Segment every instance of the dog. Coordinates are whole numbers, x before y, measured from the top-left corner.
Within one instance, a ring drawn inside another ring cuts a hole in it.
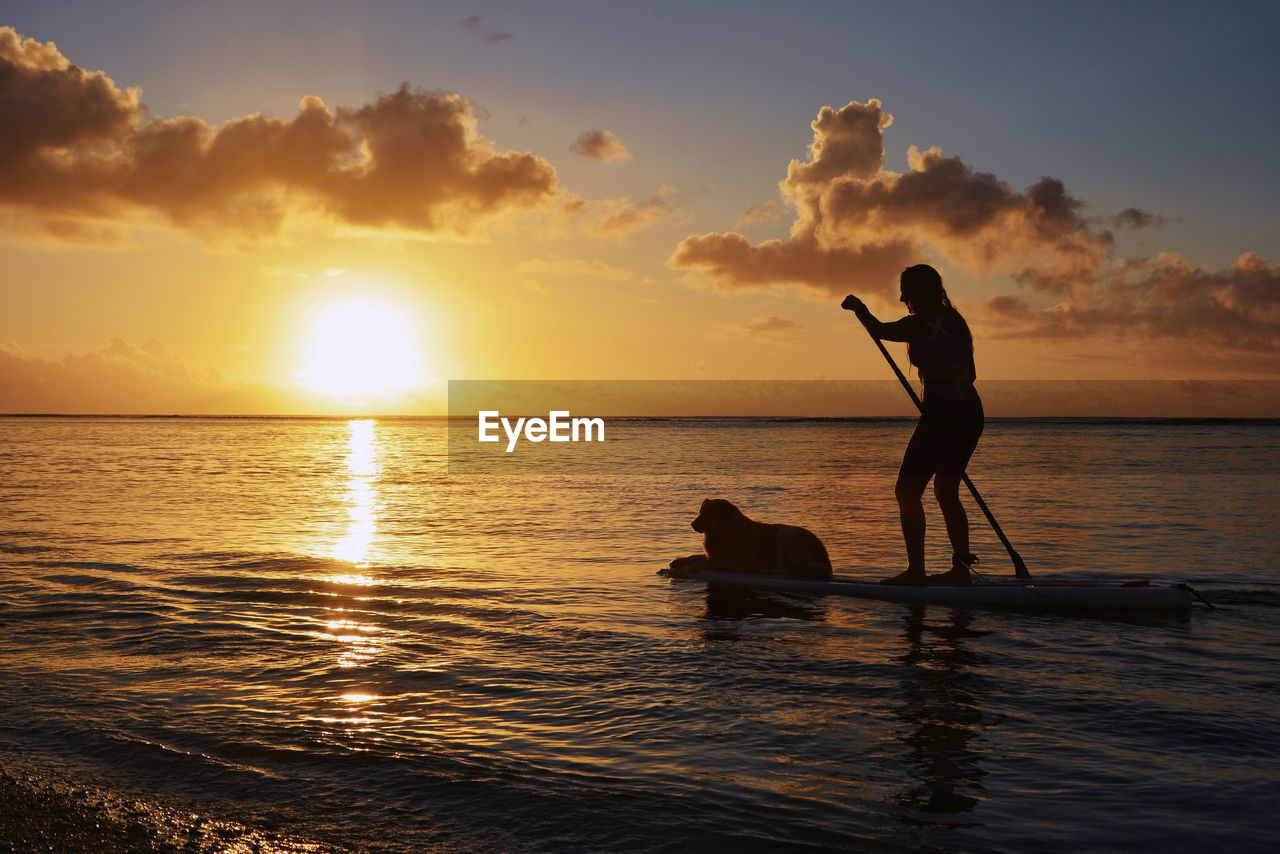
[[[691,524],[694,530],[704,535],[704,553],[674,559],[667,568],[683,575],[704,567],[740,573],[775,574],[818,579],[831,579],[832,568],[828,553],[819,538],[809,530],[798,526],[760,523],[751,519],[732,503],[724,499],[705,499],[698,515]]]

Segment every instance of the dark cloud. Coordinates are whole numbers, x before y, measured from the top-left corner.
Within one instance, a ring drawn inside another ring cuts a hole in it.
[[[485,25],[483,16],[472,15],[459,22],[459,26],[472,31],[489,43],[500,43],[514,38],[514,34],[493,29]]]
[[[570,151],[583,156],[608,162],[615,160],[631,160],[631,154],[623,143],[610,131],[593,129],[585,131],[571,144]]]
[[[1220,352],[1280,354],[1280,266],[1272,266],[1255,253],[1244,253],[1225,272],[1194,268],[1177,255],[1168,252],[1152,260],[1132,261],[1102,276],[1086,297],[1037,311],[1022,297],[1000,296],[989,299],[982,306],[983,314],[995,324],[994,334],[1001,337],[1080,338],[1098,334],[1139,339],[1182,339]]]
[[[498,150],[478,133],[471,105],[458,94],[401,88],[359,108],[331,110],[317,97],[304,98],[294,119],[248,115],[214,128],[199,118],[149,119],[135,90],[121,90],[101,72],[88,72],[70,63],[53,45],[22,39],[10,28],[0,28],[0,195],[0,226],[70,241],[111,235],[133,225],[160,222],[208,238],[258,239],[276,233],[291,216],[317,216],[341,225],[425,233],[464,233],[507,210],[537,208],[557,195],[556,172],[546,160],[529,153]]]
[[[1033,310],[1024,298],[1011,295],[998,295],[990,298],[983,304],[986,311],[991,315],[998,318],[1017,320],[1027,320],[1033,316]]]
[[[851,292],[884,296],[895,295],[897,276],[906,265],[928,260],[982,274],[1004,274],[1025,288],[1023,294],[993,296],[977,310],[976,319],[996,326],[995,335],[1067,338],[1099,334],[1157,339],[1222,338],[1222,346],[1244,352],[1280,351],[1280,274],[1256,253],[1243,254],[1226,272],[1199,271],[1172,253],[1153,260],[1116,258],[1113,235],[1090,220],[1085,203],[1071,194],[1061,180],[1046,176],[1022,191],[935,148],[908,150],[908,172],[896,173],[884,169],[883,133],[893,119],[875,99],[839,109],[824,107],[812,125],[814,136],[806,161],[792,161],[779,188],[795,215],[788,239],[753,244],[738,232],[690,235],[677,246],[668,262],[671,267],[698,272],[724,288],[803,284],[825,297]],[[1149,228],[1167,220],[1131,207],[1109,221],[1114,227]]]
[[[1083,205],[1067,192],[1061,181],[1046,177],[1021,193],[989,173],[978,172],[956,157],[944,157],[939,149],[909,149],[909,172],[899,173],[884,170],[883,132],[894,121],[875,98],[865,104],[853,102],[838,110],[825,106],[812,124],[814,136],[807,161],[792,161],[779,188],[796,215],[787,246],[797,243],[797,252],[786,252],[767,244],[736,253],[743,266],[710,265],[705,254],[694,250],[716,236],[701,235],[687,239],[671,257],[672,266],[702,270],[724,287],[763,283],[756,262],[769,255],[780,283],[804,283],[833,295],[854,288],[889,293],[902,266],[920,260],[929,251],[972,268],[1013,272],[1029,267],[1053,269],[1073,279],[1105,257],[1112,240],[1109,233],[1092,231],[1081,213]],[[838,281],[827,273],[827,260],[850,264]],[[779,255],[791,255],[798,263],[789,269],[776,266]],[[885,261],[890,254],[899,268],[887,279]]]
[[[1135,207],[1130,207],[1122,211],[1111,219],[1111,223],[1114,228],[1130,230],[1138,230],[1160,226],[1172,221],[1171,219],[1160,215],[1150,213]]]

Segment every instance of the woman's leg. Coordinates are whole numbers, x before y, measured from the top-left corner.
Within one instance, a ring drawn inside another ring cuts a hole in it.
[[[899,575],[885,579],[880,583],[899,584],[922,584],[926,578],[924,563],[924,545],[926,526],[922,496],[936,465],[938,444],[936,430],[921,422],[916,428],[905,452],[895,488],[895,496],[899,505],[901,525],[908,558],[908,568]]]
[[[934,478],[934,493],[942,513],[949,539],[956,555],[969,555],[969,528],[966,511],[959,497],[960,474],[939,470]]]
[[[902,530],[908,558],[908,572],[924,573],[924,545],[926,529],[926,520],[923,506],[922,497],[930,475],[912,472],[900,472],[895,487],[895,495],[899,507]]]
[[[941,458],[934,479],[934,492],[941,510],[953,551],[952,569],[931,577],[930,582],[968,584],[971,564],[977,559],[970,554],[970,532],[966,512],[959,498],[959,488],[966,466],[974,451],[983,427],[983,418],[980,401],[967,402],[955,418],[942,446]]]

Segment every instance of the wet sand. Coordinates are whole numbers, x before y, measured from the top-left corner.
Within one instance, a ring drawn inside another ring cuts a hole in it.
[[[54,777],[0,768],[0,854],[36,854],[41,851],[56,854],[353,854],[353,850],[290,836],[272,828],[252,826],[77,786]]]

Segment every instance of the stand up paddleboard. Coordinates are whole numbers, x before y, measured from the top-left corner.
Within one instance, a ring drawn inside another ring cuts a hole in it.
[[[830,594],[891,601],[984,605],[1045,609],[1099,609],[1130,610],[1189,609],[1197,595],[1187,586],[1143,583],[1070,582],[1040,581],[983,582],[976,580],[970,585],[933,584],[922,586],[882,585],[874,580],[835,575],[830,581],[774,575],[759,575],[704,569],[685,574],[668,570],[661,571],[672,577],[703,581],[713,585],[808,594]]]
[[[929,584],[920,586],[886,585],[871,579],[837,576],[828,580],[728,572],[714,569],[666,568],[658,572],[670,577],[700,580],[712,585],[798,593],[842,595],[879,600],[1050,609],[1172,610],[1189,608],[1196,598],[1213,608],[1210,603],[1186,585],[1152,584],[1148,582],[1095,582],[1033,581],[1024,561],[1014,548],[966,472],[961,478],[1008,553],[1015,569],[1016,581],[989,582],[974,573],[973,583],[966,585]],[[924,412],[923,403],[882,342],[873,334],[872,339],[919,411]],[[851,295],[842,304],[842,308],[855,312],[860,302]]]

